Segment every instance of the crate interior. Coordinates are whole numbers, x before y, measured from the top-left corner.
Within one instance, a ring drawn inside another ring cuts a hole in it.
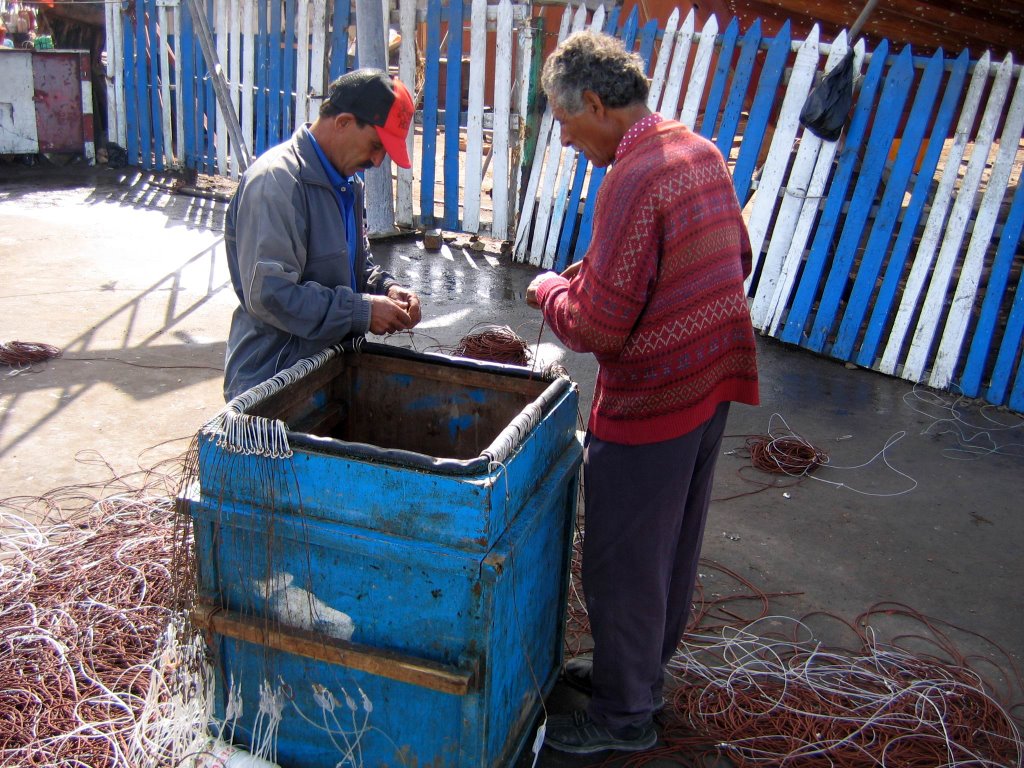
[[[465,460],[477,457],[526,406],[538,397],[549,384],[541,379],[417,359],[367,354],[348,354],[334,359],[318,371],[284,388],[252,410],[254,415],[283,420],[293,432],[419,453],[434,457]]]

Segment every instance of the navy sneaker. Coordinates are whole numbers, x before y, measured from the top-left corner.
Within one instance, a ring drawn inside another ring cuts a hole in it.
[[[557,715],[549,717],[546,730],[545,744],[557,751],[578,754],[587,754],[610,750],[628,752],[635,752],[647,750],[655,746],[658,739],[657,731],[651,721],[643,725],[628,726],[614,731],[591,720],[585,711],[578,710],[568,715]]]
[[[572,687],[588,695],[592,694],[592,678],[593,660],[588,657],[576,657],[565,662],[563,670],[563,680]],[[659,713],[664,709],[665,703],[664,695],[660,695],[652,703],[652,713]]]

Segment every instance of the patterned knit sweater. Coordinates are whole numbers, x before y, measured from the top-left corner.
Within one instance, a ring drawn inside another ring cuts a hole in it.
[[[536,294],[547,322],[560,341],[577,352],[593,352],[600,364],[589,422],[589,431],[602,440],[625,444],[643,444],[671,439],[690,432],[712,416],[719,402],[734,401],[755,405],[759,402],[754,339],[743,282],[751,267],[750,244],[728,171],[716,146],[679,123],[654,117],[624,137],[597,196],[592,237],[580,270],[570,281],[557,275],[541,283]]]

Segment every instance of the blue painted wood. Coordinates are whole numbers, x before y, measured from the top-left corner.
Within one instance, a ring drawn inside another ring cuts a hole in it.
[[[573,262],[581,260],[586,251],[591,240],[594,212],[599,189],[608,168],[594,168],[591,174],[578,235],[573,257]],[[635,45],[639,18],[638,7],[634,7],[624,23],[620,38],[627,50],[632,50]],[[610,24],[614,25],[618,16],[610,18]]]
[[[449,25],[448,32],[445,103],[445,131],[444,174],[443,182],[444,198],[443,226],[447,229],[457,229],[459,221],[460,137],[461,93],[462,95],[461,65],[463,42],[463,0],[449,0]]]
[[[427,0],[427,32],[425,58],[425,76],[423,98],[423,122],[420,195],[421,203],[421,223],[424,228],[434,227],[435,170],[437,138],[439,87],[440,34],[441,14],[441,0]]]
[[[728,97],[717,138],[716,145],[724,158],[728,158],[732,149],[743,107],[752,76],[754,62],[760,46],[762,35],[761,19],[757,19],[741,40],[739,59],[733,75]],[[748,138],[744,135],[744,142]]]
[[[195,39],[192,16],[187,3],[181,9],[180,17],[182,26],[180,47],[181,57],[179,64],[179,86],[182,90],[183,126],[184,136],[178,139],[184,143],[178,150],[182,155],[187,168],[197,168],[196,147],[195,71],[194,72]]]
[[[203,95],[204,101],[202,114],[205,118],[205,128],[202,134],[204,141],[204,162],[205,172],[210,175],[217,175],[217,163],[215,143],[218,128],[217,119],[217,102],[210,71],[203,58]],[[208,29],[215,31],[214,2],[204,2]]]
[[[294,102],[296,58],[296,0],[285,0],[285,27],[283,53],[282,89],[282,110],[281,141],[285,140],[292,134],[295,120],[295,106]],[[301,44],[307,44],[307,40],[303,40]]]
[[[135,31],[130,19],[126,17],[123,27],[123,38],[122,43],[124,54],[125,104],[126,122],[126,150],[129,164],[139,163],[139,138],[138,111],[136,101],[136,95],[139,89],[136,82],[135,53]]]
[[[603,29],[605,33],[614,35],[618,27],[618,22],[621,10],[621,6],[617,5],[606,15],[605,25]]]
[[[705,105],[699,133],[709,139],[714,138],[715,130],[723,97],[730,72],[739,29],[738,19],[734,17],[723,34],[718,59],[709,94]]]
[[[269,60],[269,37],[266,31],[268,27],[267,4],[265,0],[257,0],[258,15],[255,69],[254,75],[255,83],[255,99],[256,103],[255,116],[255,144],[257,148],[257,155],[263,153],[269,147],[267,130],[268,122],[268,94],[267,89]]]
[[[980,391],[986,362],[994,347],[999,310],[1006,297],[1010,272],[1024,228],[1024,184],[1018,183],[1009,212],[1006,219],[985,289],[985,294],[977,324],[974,330],[960,385],[964,394],[970,397],[976,397]],[[1020,327],[1015,336],[1008,321],[1000,347],[1000,355],[1003,349],[1012,350],[1020,349],[1023,335]],[[1015,301],[1021,301],[1021,286],[1018,286]],[[992,386],[996,385],[997,376],[993,373]],[[1001,399],[993,402],[1002,403]]]
[[[868,123],[875,111],[875,99],[888,53],[888,41],[883,40],[873,56],[866,72],[839,159],[838,167],[834,175],[820,220],[790,309],[779,336],[784,341],[796,344],[801,343],[806,322],[818,290],[820,280],[830,253],[832,241],[846,198],[846,193],[855,170],[861,145]]]
[[[153,152],[154,161],[152,166],[161,172],[165,168],[163,127],[160,85],[162,77],[160,70],[160,51],[158,46],[166,44],[164,38],[157,33],[157,19],[158,13],[155,0],[149,0],[146,4],[148,39],[152,41],[151,46],[148,78],[150,99],[148,107],[152,116]],[[166,109],[170,109],[170,105],[166,105]]]
[[[639,53],[641,57],[646,63],[646,72],[649,78],[653,74],[652,69],[652,59],[654,48],[658,35],[658,19],[654,18],[648,21],[641,30],[640,39]]]
[[[572,239],[578,228],[578,217],[579,205],[588,162],[582,153],[577,152],[575,160],[576,165],[565,215],[563,219],[554,267],[555,271],[562,271],[567,265]]]
[[[269,146],[274,146],[281,141],[282,95],[282,36],[281,32],[282,16],[281,3],[276,1],[270,4],[270,16],[268,62],[268,141]]]
[[[733,172],[734,186],[742,208],[750,198],[750,189],[760,150],[765,138],[768,121],[772,114],[791,47],[791,25],[788,19],[769,45],[739,152]]]
[[[330,81],[332,81],[348,71],[348,48],[349,44],[348,29],[350,25],[351,3],[342,1],[334,3],[334,10],[331,40],[331,54],[329,70]]]
[[[863,320],[875,294],[882,265],[889,251],[890,241],[898,219],[902,212],[903,203],[935,104],[944,67],[944,53],[938,50],[922,74],[901,139],[898,151],[872,225],[871,232],[863,253],[831,354],[834,357],[845,360],[851,359]],[[883,94],[883,104],[895,114],[897,104],[889,102]],[[878,148],[879,155],[884,155],[884,148]],[[895,125],[897,120],[883,121]],[[898,106],[902,111],[902,101]]]
[[[140,141],[139,150],[141,158],[140,166],[144,168],[152,168],[152,127],[148,96],[149,88],[147,69],[147,59],[150,53],[147,44],[144,8],[138,7],[134,27],[136,60],[135,58],[135,73],[136,91],[133,95],[137,102],[136,106]]]
[[[899,121],[892,119],[874,121],[838,244],[832,257],[830,269],[811,329],[805,346],[819,353],[823,350],[834,325],[874,203],[890,149]],[[914,76],[910,47],[906,46],[893,63],[885,80],[879,108],[893,115],[902,114]],[[900,201],[904,187],[900,186]]]
[[[889,256],[884,277],[875,297],[872,310],[856,360],[859,365],[872,368],[883,335],[889,328],[889,323],[897,292],[925,205],[931,198],[931,184],[956,110],[962,96],[970,62],[969,52],[965,49],[954,62],[947,81],[943,98],[935,118],[927,148],[914,184],[911,199],[903,216],[899,234]]]

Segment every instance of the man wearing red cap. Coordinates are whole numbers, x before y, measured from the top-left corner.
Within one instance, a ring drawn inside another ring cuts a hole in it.
[[[364,226],[363,184],[356,173],[381,164],[387,154],[402,168],[412,167],[405,142],[415,113],[411,96],[402,82],[378,70],[360,68],[331,82],[315,122],[299,128],[288,141],[267,151],[244,173],[229,206],[224,229],[230,278],[239,302],[233,316],[227,344],[224,391],[227,401],[300,360],[346,338],[371,333],[382,334],[414,328],[421,316],[419,297],[373,263]]]

